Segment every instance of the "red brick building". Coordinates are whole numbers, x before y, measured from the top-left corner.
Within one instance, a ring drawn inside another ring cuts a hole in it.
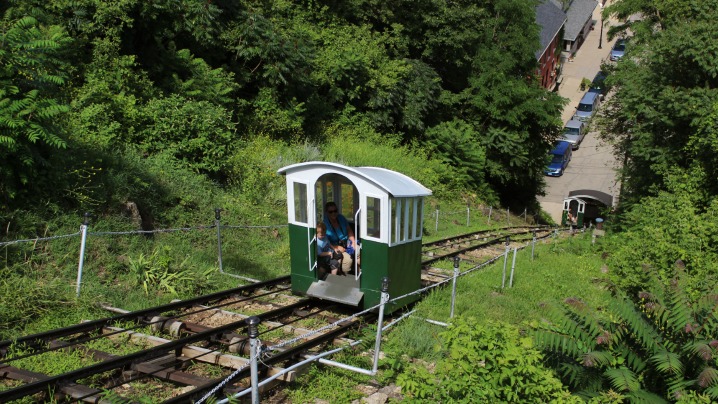
[[[536,7],[536,22],[541,27],[540,36],[540,48],[536,53],[536,58],[538,62],[538,66],[537,74],[543,87],[549,89],[553,89],[558,82],[560,74],[560,57],[563,46],[563,29],[567,19],[566,13],[552,0],[544,0]]]

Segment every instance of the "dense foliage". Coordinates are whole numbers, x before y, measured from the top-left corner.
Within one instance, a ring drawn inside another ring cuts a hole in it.
[[[58,95],[66,81],[67,71],[65,64],[69,61],[62,59],[63,47],[68,46],[70,41],[62,27],[56,25],[44,26],[34,17],[11,18],[6,14],[0,21],[0,200],[14,199],[22,189],[34,182],[47,183],[43,176],[50,168],[48,162],[50,154],[66,147],[65,127],[59,122],[69,109],[66,98]]]
[[[648,281],[646,289],[634,296],[638,302],[632,301],[619,290],[602,311],[596,311],[577,299],[567,299],[562,312],[553,322],[540,326],[536,334],[538,345],[550,353],[549,357],[559,368],[563,379],[577,394],[586,398],[595,398],[610,390],[618,393],[631,402],[662,402],[677,401],[689,396],[700,397],[705,401],[718,399],[718,313],[718,297],[713,290],[697,299],[690,299],[685,292],[686,288],[680,275],[668,286]]]
[[[439,182],[474,189],[489,201],[499,198],[521,207],[535,204],[535,194],[542,192],[544,158],[557,128],[563,100],[542,88],[535,78],[538,29],[532,0],[442,2],[434,0],[391,2],[387,4],[357,0],[346,2],[291,2],[283,0],[235,2],[193,0],[148,2],[137,1],[9,1],[0,6],[3,24],[0,40],[0,153],[3,158],[1,193],[4,210],[22,206],[29,200],[43,200],[63,210],[75,209],[116,212],[115,195],[90,200],[76,194],[78,181],[87,189],[105,186],[117,171],[118,155],[170,156],[178,167],[186,167],[226,186],[238,180],[231,175],[246,172],[237,156],[248,141],[262,136],[285,145],[317,144],[321,150],[329,137],[339,136],[346,143],[374,142],[377,135],[391,139],[387,145],[404,148],[446,165]],[[313,157],[377,164],[351,156],[357,151],[349,146],[343,153]],[[46,182],[58,183],[60,187],[43,187]]]
[[[136,205],[145,229],[210,222],[216,205],[236,223],[273,224],[285,215],[283,182],[276,169],[299,161],[326,160],[355,165],[377,165],[404,172],[431,188],[437,196],[528,206],[542,190],[544,157],[557,131],[563,101],[534,81],[538,37],[533,0],[441,0],[255,1],[10,0],[0,3],[0,227],[8,241],[77,231],[78,211],[93,211],[95,222],[110,229],[136,229],[139,225],[120,213],[129,205]],[[626,56],[612,68],[609,83],[615,90],[603,108],[602,131],[623,160],[621,208],[607,225],[610,236],[599,243],[616,296],[593,311],[574,300],[539,339],[567,386],[598,403],[635,399],[705,402],[716,398],[715,291],[718,286],[718,222],[718,90],[718,0],[613,0],[603,12],[617,20],[608,33],[631,36]],[[500,324],[484,327],[460,321],[442,337],[444,352],[433,373],[418,368],[400,380],[413,398],[446,401],[484,397],[488,400],[531,401],[570,400],[560,383],[540,361],[545,358],[514,328]],[[117,296],[148,304],[212,289],[216,246],[212,238],[180,233],[160,240],[95,239],[90,244],[87,277],[100,299]],[[8,336],[39,316],[38,330],[81,319],[91,303],[75,298],[73,289],[57,279],[72,279],[77,268],[75,245],[56,243],[5,247],[0,279],[0,329]],[[288,247],[280,232],[267,231],[255,237],[227,237],[226,268],[241,267],[257,277],[273,276]],[[485,371],[499,362],[512,364],[496,374]],[[71,318],[42,315],[61,312]],[[448,376],[458,368],[463,377]]]
[[[657,277],[664,285],[669,285],[675,277],[679,269],[685,269],[683,284],[688,294],[695,298],[716,289],[718,285],[718,232],[717,200],[712,197],[709,203],[701,198],[702,193],[697,189],[702,182],[689,174],[682,174],[667,177],[667,189],[654,197],[643,198],[642,203],[624,214],[624,231],[607,241],[605,247],[608,265],[611,271],[611,280],[633,295],[642,290],[652,277]]]
[[[622,204],[626,207],[640,202],[643,197],[656,194],[668,187],[669,178],[680,173],[690,173],[696,180],[692,181],[695,190],[701,196],[695,201],[701,209],[711,204],[711,200],[718,192],[718,129],[716,125],[718,106],[718,50],[714,39],[718,34],[718,28],[714,22],[718,16],[718,2],[714,0],[702,1],[665,1],[622,0],[614,2],[604,10],[604,14],[617,17],[624,23],[612,28],[610,33],[618,35],[631,34],[626,56],[617,65],[610,79],[616,84],[616,94],[608,104],[605,135],[617,144],[624,157]],[[629,18],[639,12],[644,18]]]

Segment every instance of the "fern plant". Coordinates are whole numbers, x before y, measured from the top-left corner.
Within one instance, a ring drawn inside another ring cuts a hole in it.
[[[59,56],[62,48],[70,39],[60,26],[43,26],[33,17],[10,19],[7,11],[0,21],[0,196],[11,200],[22,186],[26,186],[33,179],[36,166],[47,165],[48,150],[66,148],[60,123],[62,115],[69,111],[69,106],[57,100],[58,88],[65,83],[63,64]]]
[[[707,294],[696,301],[689,300],[679,277],[668,286],[664,286],[657,279],[652,279],[649,291],[640,292],[634,301],[616,288],[607,306],[600,311],[591,309],[577,299],[567,299],[552,322],[538,325],[535,330],[536,345],[543,349],[558,369],[565,383],[577,394],[587,399],[598,397],[609,392],[622,394],[630,401],[660,402],[675,401],[692,394],[718,401],[718,293]]]

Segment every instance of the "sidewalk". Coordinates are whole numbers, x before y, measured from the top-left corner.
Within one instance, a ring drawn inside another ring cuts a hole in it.
[[[570,191],[582,189],[593,189],[617,196],[617,187],[615,171],[616,163],[612,149],[598,141],[596,132],[592,130],[587,135],[580,148],[573,153],[573,157],[564,175],[557,178],[547,178],[546,195],[538,198],[540,205],[556,222],[560,222],[563,206],[563,201]],[[613,45],[615,41],[608,41],[606,37],[610,21],[606,21],[601,36],[601,15],[602,9],[599,4],[594,11],[593,18],[596,22],[594,29],[590,32],[577,52],[573,60],[564,64],[562,72],[562,82],[558,89],[558,94],[569,100],[562,114],[562,119],[564,123],[571,119],[581,98],[587,90],[580,91],[580,84],[583,78],[592,80],[601,67],[602,62],[607,61]],[[601,41],[601,49],[597,48]]]
[[[603,27],[603,34],[601,42],[602,48],[598,50],[598,46],[601,35],[601,13],[602,9],[599,5],[594,11],[593,18],[596,22],[595,28],[589,34],[575,55],[573,61],[568,61],[564,64],[562,73],[563,79],[558,91],[561,96],[571,100],[564,110],[562,116],[563,122],[570,120],[581,98],[586,91],[580,91],[580,84],[583,78],[592,80],[598,72],[603,61],[607,61],[612,47],[615,42],[615,39],[609,42],[606,37],[608,29],[608,24]],[[611,21],[606,21],[607,24]]]

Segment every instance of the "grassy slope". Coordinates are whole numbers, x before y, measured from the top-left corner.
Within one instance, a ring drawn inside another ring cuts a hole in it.
[[[501,290],[503,260],[499,259],[494,263],[460,278],[458,283],[455,313],[473,316],[480,322],[497,320],[508,322],[522,327],[528,322],[539,321],[546,316],[551,308],[566,298],[580,298],[594,307],[600,307],[608,293],[595,281],[604,277],[602,271],[603,263],[599,255],[593,252],[598,248],[592,244],[589,233],[537,243],[532,262],[530,246],[518,252],[515,269],[513,288],[508,288],[509,275],[513,256],[509,257],[507,264],[506,288]],[[289,399],[295,403],[314,402],[317,398],[334,402],[347,402],[364,396],[357,388],[337,390],[336,385],[360,386],[374,381],[382,384],[391,382],[393,376],[392,363],[403,355],[430,361],[436,359],[434,348],[438,341],[438,334],[443,328],[420,320],[426,318],[444,322],[449,322],[451,290],[450,285],[431,294],[416,306],[416,313],[390,330],[382,347],[387,359],[381,363],[379,375],[373,378],[334,368],[313,367],[307,375],[303,376],[289,393]],[[370,358],[347,355],[339,355],[337,360],[355,364],[366,369],[371,367]],[[472,267],[467,263],[461,263],[461,272]],[[443,262],[444,268],[451,268],[451,262]]]

